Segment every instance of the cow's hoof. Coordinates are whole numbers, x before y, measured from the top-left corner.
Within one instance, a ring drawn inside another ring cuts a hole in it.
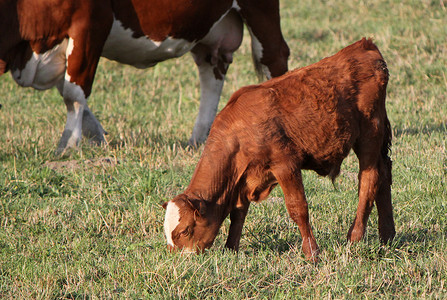
[[[196,139],[192,137],[191,137],[188,142],[188,144],[191,148],[196,149],[200,147],[200,145],[202,145],[204,143],[205,139],[201,140],[202,139]]]
[[[93,145],[99,146],[103,145],[107,143],[105,137],[103,136],[107,134],[105,131],[104,134],[100,134],[93,136],[86,136],[84,137],[88,138],[88,142]]]
[[[57,156],[62,156],[69,155],[70,151],[72,148],[76,148],[79,143],[81,139],[81,136],[77,134],[73,133],[73,131],[68,129],[65,129],[60,140],[57,148],[55,152],[56,157]]]

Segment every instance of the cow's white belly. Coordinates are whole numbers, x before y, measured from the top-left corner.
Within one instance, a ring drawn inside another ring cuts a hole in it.
[[[11,67],[11,74],[15,81],[20,85],[26,87],[33,87],[37,89],[47,89],[56,85],[64,76],[66,65],[66,53],[68,42],[67,38],[50,50],[40,54],[33,52],[31,57],[26,63],[24,68],[21,69],[13,65]]]
[[[133,31],[130,29],[125,29],[119,20],[114,20],[110,33],[105,43],[102,54],[103,57],[140,68],[147,68],[153,66],[159,62],[172,58],[181,56],[192,49],[195,44],[182,39],[174,39],[169,37],[163,41],[153,41],[145,36],[137,38],[133,38]]]

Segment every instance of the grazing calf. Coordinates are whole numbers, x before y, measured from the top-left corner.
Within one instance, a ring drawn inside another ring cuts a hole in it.
[[[149,68],[164,60],[181,56],[190,51],[199,70],[201,93],[199,112],[190,141],[194,145],[205,140],[215,116],[226,72],[233,59],[233,54],[239,47],[242,41],[244,23],[248,27],[252,40],[253,59],[259,76],[274,77],[286,73],[289,49],[283,38],[280,27],[279,0],[219,0],[113,0],[107,1],[85,0],[0,0],[0,75],[9,71],[18,85],[40,89],[48,89],[56,86],[63,98],[67,109],[67,120],[56,153],[62,153],[78,144],[83,134],[98,144],[103,142],[105,131],[88,107],[87,100],[90,95],[98,62],[101,56],[140,68]]]
[[[378,210],[380,239],[385,243],[391,240],[395,234],[391,200],[391,161],[388,154],[391,143],[391,130],[385,108],[386,88],[388,80],[388,70],[382,55],[372,41],[363,39],[343,49],[336,54],[310,66],[295,70],[259,85],[247,86],[234,93],[228,104],[217,117],[212,127],[203,153],[187,189],[181,194],[163,205],[167,209],[164,224],[169,248],[182,248],[186,251],[200,251],[211,246],[224,219],[230,214],[231,223],[226,247],[237,251],[243,225],[250,203],[265,199],[276,184],[280,185],[284,193],[286,207],[291,217],[298,225],[302,238],[302,248],[307,259],[316,260],[319,251],[309,223],[308,206],[303,187],[301,169],[310,169],[333,180],[339,173],[342,161],[353,148],[359,160],[359,202],[356,216],[347,236],[349,241],[358,241],[363,237],[369,216],[375,202]]]

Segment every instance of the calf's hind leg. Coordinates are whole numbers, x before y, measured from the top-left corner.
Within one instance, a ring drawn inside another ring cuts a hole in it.
[[[382,156],[379,162],[379,166],[380,184],[377,196],[375,200],[378,212],[378,222],[379,232],[380,238],[383,243],[387,243],[393,239],[395,235],[395,226],[394,222],[392,205],[391,196],[391,185],[392,181],[391,172],[392,165],[391,161],[387,156],[385,157]]]
[[[363,236],[365,232],[368,218],[375,202],[378,210],[379,233],[381,241],[385,243],[393,239],[395,234],[395,230],[392,210],[391,195],[391,161],[388,156],[386,147],[389,147],[385,142],[381,150],[371,151],[371,147],[356,147],[355,151],[359,159],[360,164],[359,183],[359,201],[355,219],[349,230],[347,238],[350,242],[359,241]]]
[[[377,166],[366,166],[366,167],[361,164],[359,176],[359,188],[358,195],[359,199],[356,216],[353,223],[350,228],[348,234],[348,240],[352,242],[356,242],[363,238],[364,234],[366,230],[367,222],[372,209],[377,195],[379,178]]]

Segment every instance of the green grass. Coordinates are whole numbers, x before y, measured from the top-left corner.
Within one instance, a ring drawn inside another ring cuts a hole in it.
[[[301,239],[297,227],[287,214],[280,189],[275,189],[270,199],[251,207],[244,229],[239,254],[227,252],[223,249],[229,222],[225,222],[213,248],[204,255],[183,256],[166,251],[163,229],[164,211],[161,204],[184,190],[188,184],[203,147],[195,151],[185,147],[198,109],[199,83],[196,69],[190,56],[165,62],[144,71],[102,60],[89,104],[108,132],[108,147],[92,147],[85,143],[69,158],[56,158],[53,154],[65,122],[65,107],[56,90],[41,92],[16,87],[9,75],[0,77],[1,100],[0,124],[0,298],[42,299],[155,298],[293,299],[298,298],[445,298],[447,294],[447,165],[446,146],[447,98],[447,2],[442,0],[342,0],[282,0],[281,5],[283,33],[291,49],[290,68],[308,65],[365,36],[373,37],[388,63],[390,74],[387,108],[394,135],[392,151],[393,169],[393,200],[397,235],[391,246],[384,247],[379,244],[376,211],[372,212],[365,240],[350,246],[344,241],[357,206],[357,158],[352,154],[346,159],[335,190],[330,181],[311,172],[303,173],[310,209],[312,226],[321,250],[321,262],[315,265],[304,260],[300,247]],[[220,108],[237,88],[257,81],[251,62],[249,40],[247,35],[228,73]]]

